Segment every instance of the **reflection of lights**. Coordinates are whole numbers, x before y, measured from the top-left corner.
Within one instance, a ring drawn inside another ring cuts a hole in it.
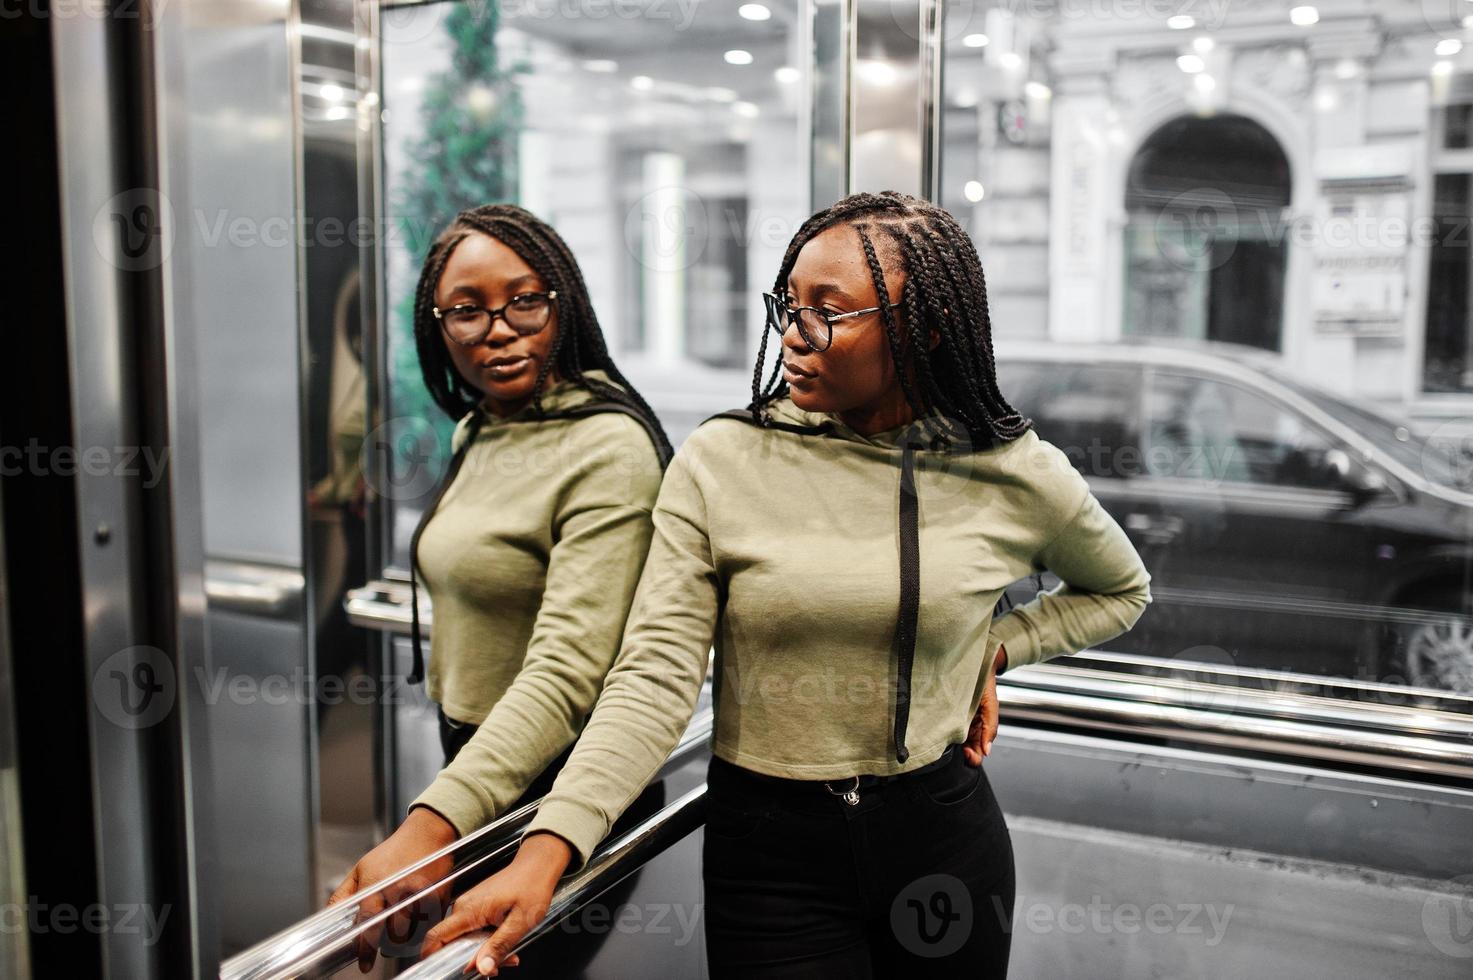
[[[1196,23],[1195,19],[1188,15],[1175,15],[1167,19],[1166,23],[1169,28],[1175,30],[1187,30],[1195,27]]]
[[[985,190],[981,182],[974,180],[970,180],[965,183],[963,190],[963,194],[967,201],[975,204],[981,202],[985,195]]]
[[[791,66],[781,66],[774,71],[774,79],[780,83],[789,84],[797,82],[801,79],[801,72],[798,68]]]
[[[753,21],[763,21],[768,20],[771,16],[771,12],[769,8],[762,4],[758,3],[748,3],[741,5],[738,9],[738,13],[742,18]]]
[[[1319,20],[1318,10],[1313,6],[1301,6],[1290,9],[1290,21],[1297,26],[1310,26],[1316,24]]]
[[[978,95],[975,89],[969,87],[958,90],[954,95],[952,101],[953,105],[960,108],[972,108],[978,105],[979,99]]]
[[[1195,37],[1192,43],[1193,50],[1200,55],[1205,55],[1212,51],[1215,45],[1213,39],[1205,35]]]
[[[725,52],[723,56],[726,63],[734,65],[747,65],[752,63],[753,57],[750,52],[742,49],[733,49]]]
[[[488,113],[495,108],[498,100],[495,93],[485,85],[475,85],[468,88],[466,94],[466,103],[468,108],[477,113]]]
[[[319,95],[325,100],[331,102],[341,102],[344,97],[344,91],[341,86],[331,83],[324,83],[318,89]]]
[[[732,104],[732,108],[735,113],[746,118],[753,118],[757,117],[759,113],[759,109],[757,105],[751,102],[745,101],[739,101]]]
[[[1026,95],[1031,98],[1036,99],[1046,99],[1051,98],[1052,92],[1048,86],[1036,81],[1030,81],[1025,84],[1024,89]]]
[[[897,75],[896,70],[890,62],[868,59],[856,62],[856,70],[858,74],[866,83],[877,86],[887,86],[893,84],[896,80]]]
[[[980,33],[966,34],[962,39],[963,45],[970,48],[979,48],[984,47],[988,44],[990,39],[986,34]]]
[[[999,57],[999,62],[1002,67],[1009,70],[1016,70],[1022,67],[1022,58],[1017,52],[1009,51],[1002,53]]]
[[[406,93],[414,93],[422,90],[425,82],[423,77],[419,76],[413,76],[404,79],[398,86],[399,90]]]
[[[346,119],[350,116],[351,111],[347,106],[338,105],[327,108],[322,115],[324,119],[331,121]]]
[[[1215,79],[1210,75],[1203,73],[1196,76],[1193,81],[1195,89],[1200,93],[1204,95],[1210,94],[1216,87]]]
[[[1432,74],[1440,76],[1447,75],[1451,73],[1453,69],[1453,63],[1445,60],[1434,63],[1431,70]]]
[[[718,87],[709,87],[704,90],[705,96],[713,101],[724,102],[732,102],[737,99],[738,93],[730,88]]]
[[[1318,111],[1327,112],[1336,108],[1339,103],[1338,93],[1331,87],[1321,87],[1315,92],[1314,105]]]
[[[360,101],[366,105],[372,106],[378,104],[379,100],[379,95],[375,92],[369,92],[364,95]]]
[[[589,59],[581,62],[582,68],[590,72],[601,73],[612,73],[617,71],[618,67],[617,62],[611,59]]]
[[[1438,42],[1435,48],[1435,54],[1444,57],[1458,54],[1462,50],[1463,44],[1461,40],[1456,38],[1444,38]]]
[[[653,80],[650,76],[640,75],[631,78],[629,83],[632,88],[642,91],[650,91],[653,87]]]
[[[1461,24],[1466,29],[1473,29],[1473,15],[1463,17]]]
[[[1203,60],[1200,56],[1193,54],[1180,55],[1177,59],[1177,64],[1180,70],[1184,72],[1193,74],[1202,72],[1205,68],[1205,64]]]
[[[1360,67],[1352,58],[1343,58],[1335,65],[1335,74],[1338,79],[1343,80],[1349,80],[1357,77],[1360,73]]]

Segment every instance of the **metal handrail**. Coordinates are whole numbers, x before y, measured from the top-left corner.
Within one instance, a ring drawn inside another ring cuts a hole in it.
[[[286,980],[290,978],[327,976],[355,960],[354,939],[439,886],[510,853],[541,801],[533,801],[416,862],[378,883],[318,912],[230,958],[221,965],[220,980]],[[449,855],[461,859],[449,876],[389,907],[371,919],[358,922],[357,907],[364,898],[385,889],[418,870]],[[696,712],[677,746],[667,758],[664,768],[680,763],[708,742],[713,726],[713,711],[708,707]]]
[[[1182,705],[1038,689],[1015,684],[999,685],[998,694],[1005,720],[1091,728],[1118,735],[1164,738],[1218,748],[1231,748],[1311,759],[1321,763],[1348,764],[1473,780],[1473,746],[1453,740],[1403,735],[1371,729],[1311,724],[1241,712],[1216,711]]]
[[[584,867],[564,880],[555,892],[547,914],[510,952],[519,954],[530,944],[586,905],[617,881],[687,837],[704,822],[707,787],[703,782],[627,833],[597,850]],[[456,980],[465,976],[465,967],[489,933],[478,932],[457,939],[400,975],[401,980]]]

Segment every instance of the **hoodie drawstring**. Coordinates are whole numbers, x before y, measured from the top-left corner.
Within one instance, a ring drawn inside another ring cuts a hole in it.
[[[411,537],[409,553],[409,567],[411,591],[411,617],[412,663],[411,671],[407,679],[410,684],[418,684],[424,679],[424,665],[418,597],[418,555],[420,540],[429,521],[435,514],[445,494],[454,481],[485,419],[479,408],[472,410],[467,417],[465,437],[453,453],[447,472],[434,496],[424,511]]]
[[[895,756],[903,764],[910,756],[905,741],[911,698],[911,680],[918,626],[920,590],[918,516],[918,499],[915,480],[915,452],[920,438],[909,428],[900,439],[902,455],[898,519],[900,535],[899,562],[900,583],[898,616],[894,635],[898,662],[894,725]],[[828,421],[812,426],[770,420],[768,427],[803,435],[827,435],[835,427]],[[761,427],[761,423],[750,409],[735,409],[713,415],[704,421],[716,418],[734,418]]]
[[[898,762],[904,763],[909,755],[905,740],[911,697],[911,678],[916,642],[920,595],[918,521],[918,500],[915,481],[915,440],[908,432],[902,439],[902,459],[898,519],[900,535],[899,547],[900,599],[895,638],[898,659],[894,725],[895,756]]]

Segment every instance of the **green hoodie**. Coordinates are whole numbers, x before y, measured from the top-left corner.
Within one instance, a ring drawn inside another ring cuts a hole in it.
[[[585,731],[527,831],[556,832],[576,849],[572,869],[580,868],[617,818],[659,768],[692,717],[714,640],[714,754],[753,771],[791,778],[835,780],[865,773],[890,774],[919,768],[938,758],[948,744],[964,741],[999,646],[1006,643],[1009,669],[1087,648],[1128,631],[1151,601],[1148,571],[1120,526],[1106,513],[1063,451],[1029,432],[995,448],[964,454],[900,448],[907,426],[864,437],[835,416],[803,412],[786,397],[769,406],[781,429],[718,417],[697,428],[669,465],[654,512],[654,538],[616,660]],[[515,796],[503,773],[519,746],[498,744],[491,753],[485,741],[470,745],[419,799],[466,833],[494,817]],[[906,498],[901,478],[908,454],[914,466],[917,596],[907,721],[897,724],[901,662]],[[558,705],[513,699],[514,691],[493,711],[482,730],[514,731],[565,724]],[[1045,568],[1059,575],[1062,583],[993,622],[993,610],[1008,585]]]
[[[652,440],[638,420],[618,412],[574,418],[538,419],[531,404],[504,418],[484,411],[473,444],[418,540],[418,566],[433,601],[434,617],[426,691],[452,719],[479,725],[526,667],[534,667],[541,694],[577,717],[535,734],[538,742],[561,742],[552,757],[569,744],[591,707],[615,653],[652,534],[651,511],[663,473]],[[560,412],[599,400],[585,388],[564,379],[546,387],[541,400],[547,413]],[[471,429],[469,415],[456,428],[453,447],[459,449]],[[617,388],[602,369],[584,373]]]

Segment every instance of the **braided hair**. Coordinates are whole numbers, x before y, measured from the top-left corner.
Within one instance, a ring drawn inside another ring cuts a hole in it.
[[[923,199],[894,191],[854,194],[807,218],[790,242],[775,281],[774,293],[786,296],[787,281],[802,247],[819,233],[838,225],[851,225],[858,232],[882,310],[882,320],[902,390],[917,419],[941,419],[962,424],[967,442],[981,449],[1017,438],[1033,426],[1033,420],[1022,417],[1003,397],[998,387],[984,273],[973,242],[949,212]],[[788,394],[788,385],[781,377],[781,352],[766,384],[761,381],[771,331],[765,329],[752,379],[751,411],[765,426],[772,421],[765,407]],[[904,368],[901,330],[883,274],[877,246],[900,258],[908,277],[900,298],[916,368],[914,384]],[[941,340],[934,352],[928,349],[929,333],[935,329]],[[945,422],[936,436],[948,442]]]
[[[541,400],[546,380],[554,362],[562,376],[601,398],[628,406],[646,420],[664,459],[674,452],[653,410],[616,366],[609,352],[580,269],[566,243],[552,227],[528,211],[511,203],[494,203],[463,210],[433,242],[423,264],[414,302],[414,337],[424,382],[436,404],[456,421],[479,406],[483,394],[464,379],[454,367],[432,311],[435,292],[450,256],[469,234],[479,232],[498,239],[518,254],[556,293],[557,332],[551,356],[541,362],[533,393],[534,410],[539,419],[546,414]],[[590,369],[601,369],[623,389],[584,374]]]

